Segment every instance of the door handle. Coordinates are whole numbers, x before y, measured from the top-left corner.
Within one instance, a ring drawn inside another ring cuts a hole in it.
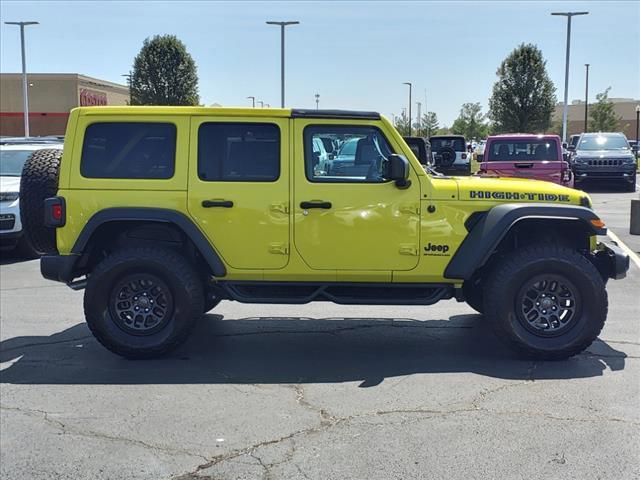
[[[202,201],[202,207],[206,208],[219,207],[226,208],[230,208],[234,205],[233,201],[227,200],[206,200]]]
[[[302,201],[300,204],[300,208],[307,210],[312,208],[329,209],[333,206],[331,202],[321,201]]]

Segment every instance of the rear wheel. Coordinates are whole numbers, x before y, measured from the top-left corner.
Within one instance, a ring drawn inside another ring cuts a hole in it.
[[[540,359],[563,359],[581,352],[595,340],[604,325],[608,306],[605,285],[596,268],[583,256],[571,249],[558,246],[531,246],[509,254],[499,263],[488,278],[484,291],[484,303],[485,313],[497,336],[513,349],[527,356]]]
[[[482,315],[484,312],[483,297],[483,293],[482,284],[479,278],[473,277],[467,281],[463,285],[463,292],[465,300],[468,305]]]
[[[151,358],[167,353],[182,343],[188,336],[198,318],[202,315],[204,294],[199,275],[182,256],[171,249],[153,248],[129,248],[114,252],[100,263],[90,275],[84,297],[84,307],[87,324],[99,342],[114,353],[129,358]]]

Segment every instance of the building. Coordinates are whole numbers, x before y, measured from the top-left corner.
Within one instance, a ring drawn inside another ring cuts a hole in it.
[[[617,131],[622,131],[629,139],[635,139],[636,133],[636,106],[640,105],[640,100],[629,98],[610,98],[609,100],[613,103],[615,114],[621,118]],[[585,102],[582,100],[574,100],[569,106],[568,111],[567,130],[569,135],[578,134],[584,132],[584,112]],[[563,103],[561,102],[556,105],[553,117],[553,123],[562,123],[563,107]],[[593,106],[589,103],[589,109]]]
[[[64,135],[70,109],[80,106],[103,105],[125,105],[129,103],[129,90],[126,86],[78,74],[57,73],[53,74],[36,73],[27,75],[29,108],[30,132],[31,136],[52,135]],[[0,78],[0,136],[24,136],[22,75],[14,73],[1,73]]]

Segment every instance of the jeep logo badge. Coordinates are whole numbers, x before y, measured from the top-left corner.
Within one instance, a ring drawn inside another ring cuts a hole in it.
[[[424,248],[424,255],[441,256],[449,256],[448,252],[450,247],[447,245],[436,244],[428,243]]]

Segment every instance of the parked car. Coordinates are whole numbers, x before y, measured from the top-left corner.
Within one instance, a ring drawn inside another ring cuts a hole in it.
[[[23,166],[27,159],[33,152],[43,149],[62,149],[62,141],[54,137],[32,137],[28,138],[20,137],[5,137],[0,140],[0,250],[9,251],[17,249],[19,254],[28,257],[34,257],[36,253],[28,241],[24,233],[20,215],[20,185]]]
[[[486,144],[486,139],[482,139],[476,146],[472,154],[471,159],[471,173],[477,173],[480,168],[480,164],[483,160],[484,152]]]
[[[488,137],[479,171],[479,175],[492,175],[504,177],[517,177],[548,181],[569,187],[573,187],[573,177],[570,166],[563,153],[560,137],[556,135],[508,134]]]
[[[471,173],[470,160],[470,155],[467,150],[467,144],[464,136],[460,135],[441,135],[439,136],[433,136],[429,138],[433,159],[433,165],[435,170],[446,175],[468,175]]]
[[[432,162],[431,150],[429,142],[423,137],[415,137],[405,136],[403,138],[411,150],[419,161],[423,166],[430,166]]]
[[[572,356],[588,348],[602,329],[607,315],[606,279],[625,277],[630,259],[619,247],[595,239],[607,232],[585,193],[546,182],[432,175],[422,167],[392,124],[376,112],[273,109],[257,118],[253,109],[169,107],[90,107],[71,110],[67,127],[68,154],[55,149],[35,152],[25,164],[22,181],[23,215],[31,243],[44,254],[39,263],[44,277],[84,291],[84,311],[88,327],[103,346],[124,357],[147,358],[165,354],[184,342],[201,316],[223,300],[256,303],[299,304],[315,301],[354,305],[430,305],[444,299],[465,300],[481,313],[502,341],[529,358],[556,359]],[[347,177],[314,169],[313,139],[325,137],[356,140],[354,161]]]
[[[620,132],[582,133],[576,148],[572,163],[576,186],[581,185],[586,181],[613,181],[622,183],[628,191],[636,191],[636,173],[638,162],[624,134]]]

